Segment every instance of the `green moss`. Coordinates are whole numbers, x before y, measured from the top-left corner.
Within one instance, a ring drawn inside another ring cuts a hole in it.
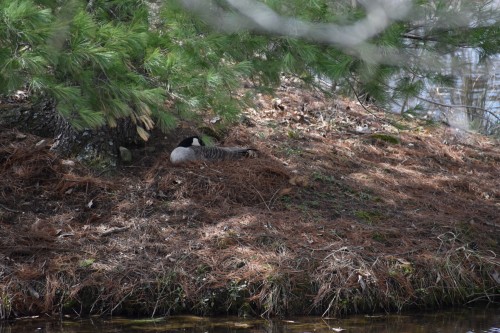
[[[326,175],[320,172],[315,171],[315,172],[312,173],[312,178],[315,182],[316,181],[324,183],[335,183],[335,179],[334,177],[330,175]]]
[[[405,124],[395,121],[391,121],[390,124],[394,127],[399,130],[409,130],[411,127]],[[408,116],[407,118],[409,118]]]
[[[92,264],[96,261],[95,260],[94,258],[89,258],[87,259],[81,260],[79,264],[80,267],[83,268],[89,267],[93,265]]]
[[[386,238],[383,234],[377,233],[376,233],[372,235],[372,239],[381,243],[386,243],[387,239]]]
[[[62,306],[62,309],[64,313],[70,313],[73,309],[77,308],[79,304],[78,303],[76,299],[72,298],[65,301]]]
[[[298,148],[288,147],[284,147],[286,148],[282,148],[281,150],[285,155],[289,157],[292,156],[299,156],[303,153],[302,149]]]
[[[205,264],[201,264],[197,266],[195,272],[197,277],[198,276],[202,276],[210,272],[211,272],[212,268],[209,265]]]
[[[289,130],[287,133],[288,137],[291,139],[299,139],[300,137],[300,133],[297,131],[293,130]]]
[[[359,219],[366,223],[371,224],[380,220],[383,216],[380,212],[374,211],[368,211],[361,210],[353,212],[355,213],[353,214]]]
[[[11,314],[12,309],[12,305],[11,298],[7,294],[2,292],[1,296],[0,297],[0,320],[3,320],[9,318]]]
[[[396,137],[388,134],[379,133],[375,133],[370,136],[372,140],[386,142],[386,143],[395,144],[399,144],[400,142],[399,138]]]

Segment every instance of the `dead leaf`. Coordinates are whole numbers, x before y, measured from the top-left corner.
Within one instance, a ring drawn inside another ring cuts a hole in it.
[[[307,177],[303,176],[295,176],[291,178],[290,178],[289,182],[291,185],[304,187],[308,186],[308,181]]]
[[[292,188],[285,188],[281,190],[280,190],[278,194],[280,196],[282,196],[290,194],[292,192]]]
[[[138,126],[136,127],[137,133],[143,141],[148,141],[150,135],[145,129],[140,126]]]

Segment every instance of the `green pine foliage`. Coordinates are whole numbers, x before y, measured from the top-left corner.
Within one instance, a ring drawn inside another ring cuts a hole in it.
[[[53,75],[56,85],[49,81],[44,90],[56,98],[59,112],[69,119],[76,128],[83,128],[87,126],[96,127],[106,124],[115,127],[119,118],[129,117],[137,126],[138,132],[145,140],[144,130],[152,129],[154,121],[152,117],[153,109],[156,113],[163,104],[165,95],[163,90],[154,86],[144,74],[143,64],[149,40],[146,9],[137,1],[122,1],[130,7],[119,20],[113,19],[106,21],[111,16],[102,14],[106,8],[99,7],[101,3],[109,6],[108,2],[96,2],[90,13],[84,6],[77,7],[67,25],[67,35],[60,49],[54,49],[49,54],[50,61],[53,66]],[[63,97],[57,90],[60,84],[72,92]],[[120,7],[112,13],[120,15]]]
[[[228,120],[234,120],[243,106],[243,101],[238,97],[237,90],[241,85],[242,80],[251,76],[256,67],[244,46],[245,38],[239,35],[227,35],[211,32],[209,28],[202,23],[183,11],[172,1],[165,3],[161,17],[165,24],[165,30],[160,31],[159,46],[151,55],[151,63],[146,67],[166,80],[168,84],[169,97],[174,104],[176,113],[184,117],[191,117],[198,114],[198,111],[222,116]]]
[[[174,0],[165,0],[152,26],[146,3],[140,0],[38,0],[0,0],[0,94],[9,94],[17,89],[28,88],[34,96],[53,98],[57,103],[57,110],[77,128],[115,126],[120,118],[129,118],[136,124],[139,135],[147,140],[149,130],[156,126],[165,131],[171,129],[179,118],[201,119],[207,115],[218,115],[231,123],[248,102],[239,92],[242,82],[249,80],[261,87],[273,87],[279,84],[281,75],[286,72],[314,85],[319,77],[341,88],[340,92],[349,93],[353,96],[369,96],[370,100],[382,104],[397,98],[405,100],[421,93],[426,81],[453,83],[453,78],[418,66],[410,61],[404,67],[361,60],[352,53],[330,45],[324,45],[287,36],[269,35],[250,31],[230,34],[220,32],[185,10]],[[427,52],[450,52],[464,46],[480,48],[485,56],[500,52],[498,25],[492,24],[498,17],[485,5],[488,1],[467,2],[463,6],[472,13],[488,13],[476,17],[476,25],[460,26],[449,18],[458,17],[463,9],[450,6],[450,0],[415,1],[414,13],[417,21],[396,22],[368,42],[389,52],[394,49],[404,55],[418,48]],[[261,0],[282,15],[316,23],[352,24],[366,15],[362,6],[352,7],[351,1],[309,0]],[[222,1],[215,1],[225,8],[230,8]]]
[[[145,63],[153,46],[148,26],[148,10],[141,1],[96,1],[92,8],[87,8],[87,1],[69,1],[58,5],[57,1],[45,2],[45,6],[32,0],[0,1],[0,40],[2,47],[0,53],[0,93],[6,94],[26,86],[36,96],[53,98],[57,104],[57,110],[78,129],[107,125],[116,126],[118,119],[128,117],[137,125],[138,135],[147,140],[147,131],[153,128],[156,117],[162,129],[174,126],[174,117],[164,115],[168,112],[165,107],[166,88],[156,84],[154,75],[147,75]]]
[[[48,63],[40,47],[50,35],[53,16],[50,9],[38,9],[32,1],[10,1],[2,0],[0,3],[0,93],[8,93],[23,86],[24,84],[38,74],[46,70]]]

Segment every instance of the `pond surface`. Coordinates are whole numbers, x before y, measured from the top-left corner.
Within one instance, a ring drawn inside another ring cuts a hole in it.
[[[33,332],[56,333],[62,332],[73,333],[95,332],[110,333],[129,332],[134,333],[157,332],[202,333],[232,333],[255,332],[278,333],[299,333],[354,332],[377,333],[414,333],[431,332],[440,333],[475,332],[500,333],[500,308],[476,308],[415,314],[366,316],[359,315],[340,319],[313,317],[301,317],[286,319],[265,320],[261,319],[245,319],[234,317],[219,317],[213,318],[189,316],[180,316],[154,319],[96,318],[55,321],[40,319],[23,319],[7,322],[0,322],[0,333],[22,333]]]
[[[494,55],[486,59],[481,59],[479,50],[471,49],[464,49],[442,57],[441,61],[443,65],[441,75],[452,77],[455,84],[451,87],[439,85],[429,79],[422,79],[423,89],[418,97],[412,97],[408,99],[395,99],[391,106],[391,110],[396,113],[411,111],[425,115],[436,120],[444,120],[453,127],[468,130],[474,130],[488,135],[500,133],[499,125],[500,117],[500,55]],[[394,85],[399,78],[397,74],[390,85]],[[406,72],[401,72],[406,76]]]

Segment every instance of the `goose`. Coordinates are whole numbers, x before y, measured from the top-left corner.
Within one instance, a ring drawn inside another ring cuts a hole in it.
[[[189,162],[204,161],[214,162],[218,161],[239,159],[245,157],[257,157],[256,149],[236,147],[211,147],[205,146],[205,144],[199,136],[191,136],[181,141],[175,149],[170,153],[170,162],[175,165]]]

